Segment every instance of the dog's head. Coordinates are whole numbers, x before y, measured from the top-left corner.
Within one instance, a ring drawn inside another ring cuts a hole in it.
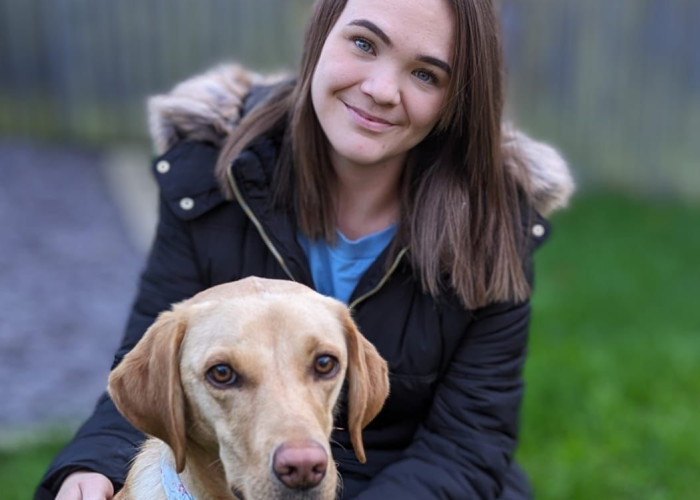
[[[304,498],[334,498],[336,486],[336,473],[328,442],[333,426],[333,410],[345,378],[348,382],[349,431],[357,458],[365,462],[361,431],[379,412],[388,394],[387,365],[370,343],[358,331],[345,306],[302,285],[284,281],[251,278],[211,288],[163,313],[109,377],[109,391],[120,412],[137,428],[168,443],[174,454],[178,473],[184,469],[187,456],[217,457],[229,488],[240,491],[247,500],[262,498],[295,498],[294,492],[304,492]]]

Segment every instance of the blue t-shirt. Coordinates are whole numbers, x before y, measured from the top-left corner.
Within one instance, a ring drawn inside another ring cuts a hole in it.
[[[316,289],[319,293],[336,298],[347,304],[360,278],[372,263],[390,243],[396,232],[397,226],[392,225],[385,229],[351,241],[338,230],[335,246],[329,246],[325,240],[310,241],[302,232],[297,235],[297,239],[307,256]]]

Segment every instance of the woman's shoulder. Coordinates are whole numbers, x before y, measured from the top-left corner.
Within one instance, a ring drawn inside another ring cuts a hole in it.
[[[574,182],[567,163],[558,151],[548,144],[534,139],[506,122],[502,128],[502,150],[504,162],[509,173],[515,178],[522,196],[519,200],[522,226],[528,242],[528,255],[548,239],[550,231],[548,218],[553,212],[566,206],[574,190]]]
[[[151,97],[148,101],[149,127],[153,149],[156,155],[152,168],[162,196],[176,215],[186,220],[191,220],[225,201],[216,171],[217,162],[222,145],[244,116],[271,92],[275,83],[283,80],[283,75],[263,76],[235,64],[224,64],[177,84],[170,92]]]
[[[226,201],[219,186],[215,173],[215,167],[219,153],[219,147],[205,141],[193,141],[186,140],[177,142],[163,154],[158,156],[153,160],[151,168],[159,189],[161,199],[166,203],[177,217],[184,220],[191,220],[199,216]]]

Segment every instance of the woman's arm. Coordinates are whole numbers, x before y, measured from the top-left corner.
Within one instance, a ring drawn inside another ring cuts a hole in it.
[[[171,304],[185,299],[206,288],[199,270],[187,222],[180,219],[172,211],[161,194],[158,229],[146,266],[141,276],[137,294],[121,344],[115,356],[113,367],[131,350],[160,312],[169,309]],[[124,482],[128,464],[144,437],[120,415],[108,395],[104,393],[98,401],[93,413],[82,426],[73,439],[54,460],[45,475],[36,493],[36,499],[53,498],[68,474],[81,470],[98,472],[108,477],[118,489]],[[178,145],[165,156],[166,160],[179,153],[178,149],[187,145]]]
[[[390,465],[371,481],[367,489],[357,496],[355,500],[417,499],[493,499],[499,497],[517,443],[518,417],[523,392],[522,371],[526,353],[530,307],[529,303],[515,304],[494,304],[479,311],[454,356],[446,373],[437,388],[430,413],[415,435],[412,443],[405,451],[402,460]]]

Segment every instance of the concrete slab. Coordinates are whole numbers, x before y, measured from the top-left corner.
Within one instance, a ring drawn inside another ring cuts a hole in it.
[[[0,161],[2,176],[0,186],[0,389],[0,436],[20,429],[37,428],[58,422],[76,424],[89,414],[97,397],[104,389],[114,350],[119,342],[143,261],[143,249],[148,238],[145,227],[153,225],[155,204],[147,196],[148,162],[132,154],[112,154],[2,139],[0,143]],[[142,222],[140,230],[124,223],[130,219]],[[122,171],[104,174],[109,165]],[[124,206],[131,206],[127,215]]]

